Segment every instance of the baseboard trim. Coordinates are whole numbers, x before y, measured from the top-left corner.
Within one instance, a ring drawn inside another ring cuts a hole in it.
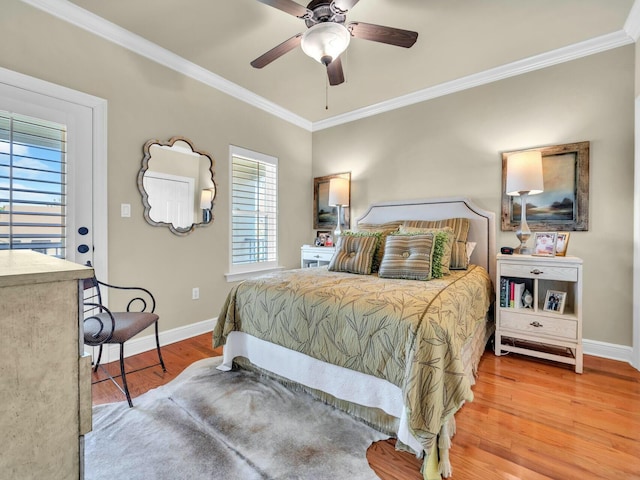
[[[633,347],[592,340],[583,340],[583,348],[584,354],[615,360],[622,361],[632,364],[633,352]],[[160,333],[160,342],[161,346],[172,344],[186,339],[213,331],[217,318],[213,318],[192,324],[165,331]],[[133,339],[125,343],[125,357],[127,357],[155,349],[155,335],[152,333],[149,335]],[[119,349],[118,345],[108,345],[104,350],[101,363],[106,363],[119,360]]]
[[[217,319],[215,318],[168,330],[159,333],[160,345],[163,346],[178,342],[199,335],[212,332]],[[151,334],[144,336],[135,338],[125,343],[125,358],[152,350],[156,349],[155,335],[152,329],[150,329]],[[103,364],[119,360],[119,345],[106,345],[103,351],[101,362]]]
[[[583,340],[583,350],[584,354],[626,362],[632,365],[633,351],[633,347],[592,340]]]

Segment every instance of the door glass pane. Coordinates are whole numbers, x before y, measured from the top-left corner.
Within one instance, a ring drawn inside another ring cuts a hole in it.
[[[67,196],[66,127],[56,123],[11,113],[0,111],[0,249],[29,249],[63,258],[65,257],[66,215]]]

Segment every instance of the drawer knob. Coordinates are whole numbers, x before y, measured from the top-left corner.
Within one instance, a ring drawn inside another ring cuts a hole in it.
[[[537,275],[544,273],[544,272],[536,268],[537,269],[532,270],[530,273]]]
[[[320,255],[315,255],[314,258],[320,258]]]
[[[537,321],[534,321],[530,323],[531,326],[536,327],[542,327],[543,325]]]

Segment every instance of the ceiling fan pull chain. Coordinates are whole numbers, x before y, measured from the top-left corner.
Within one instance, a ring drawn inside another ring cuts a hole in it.
[[[325,110],[328,110],[328,101],[329,85],[329,81],[327,76],[325,76]]]

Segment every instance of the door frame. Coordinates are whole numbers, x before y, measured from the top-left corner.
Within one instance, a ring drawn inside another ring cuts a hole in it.
[[[98,277],[104,281],[108,281],[108,242],[107,167],[107,101],[104,99],[0,67],[0,83],[29,92],[84,106],[92,110],[92,159],[93,167],[92,171],[93,193],[93,224],[94,268]]]
[[[634,208],[633,212],[634,217],[633,260],[633,307],[632,353],[631,363],[636,369],[640,370],[640,95],[635,100],[634,153]]]

